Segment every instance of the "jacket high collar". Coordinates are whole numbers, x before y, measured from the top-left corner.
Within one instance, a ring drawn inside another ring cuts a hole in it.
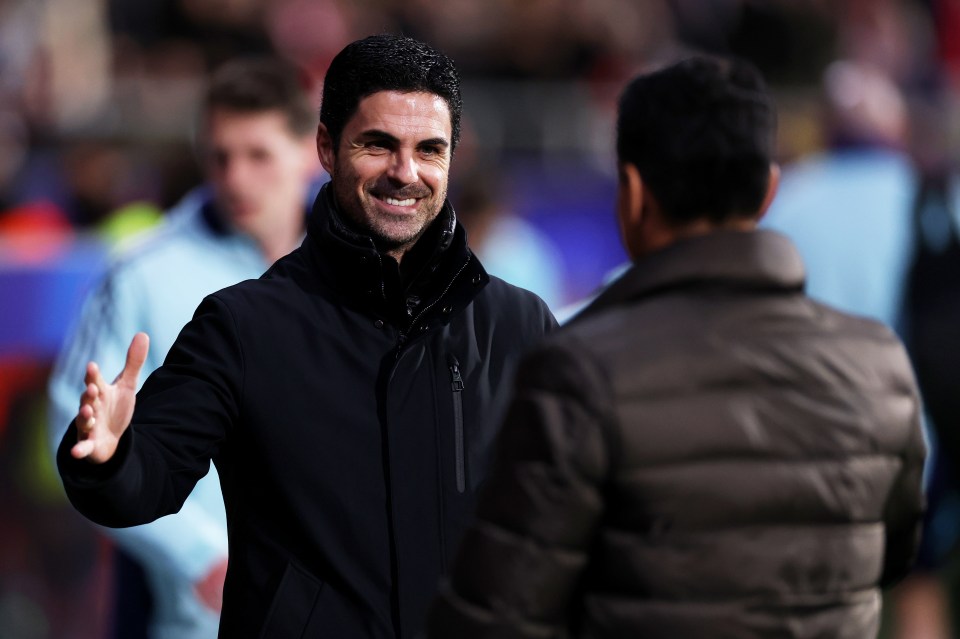
[[[720,231],[680,241],[638,260],[580,314],[585,317],[605,308],[675,289],[698,286],[721,286],[732,289],[802,291],[805,279],[803,264],[793,244],[784,236],[768,230],[750,231]]]
[[[489,282],[489,277],[468,246],[464,229],[458,224],[453,207],[447,203],[418,242],[405,256],[403,273],[396,260],[378,250],[372,237],[358,233],[346,225],[333,197],[333,191],[329,184],[320,190],[309,221],[306,247],[323,280],[341,295],[347,303],[371,311],[406,330],[418,318],[428,319],[427,314],[434,309],[448,316],[465,306]]]

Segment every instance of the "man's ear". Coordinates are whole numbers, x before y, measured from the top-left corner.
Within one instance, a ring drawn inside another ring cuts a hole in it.
[[[636,165],[625,162],[620,165],[620,177],[617,188],[617,216],[620,221],[621,230],[626,232],[637,227],[643,216],[643,180],[640,176],[640,172]]]
[[[781,169],[777,163],[771,163],[769,172],[769,176],[767,190],[761,205],[757,213],[756,219],[759,220],[764,216],[772,203],[779,187],[781,174]]]
[[[644,213],[644,197],[645,191],[643,182],[637,167],[631,163],[621,163],[619,169],[617,201],[617,214],[621,235],[625,246],[633,258],[637,256],[637,240]]]
[[[333,175],[335,163],[335,150],[333,140],[326,126],[322,123],[318,123],[316,142],[317,154],[324,169],[329,175]]]

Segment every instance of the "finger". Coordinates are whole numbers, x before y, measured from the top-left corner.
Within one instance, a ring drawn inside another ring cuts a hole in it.
[[[86,435],[92,432],[96,423],[96,417],[89,417],[85,418],[79,418],[77,424],[79,432]]]
[[[96,412],[93,406],[88,403],[84,403],[79,409],[77,418],[78,424],[82,421],[88,420],[95,417]]]
[[[103,377],[97,364],[91,361],[87,366],[87,370],[85,378],[85,382],[88,386],[92,384],[96,386],[101,394],[105,390],[106,382]]]
[[[140,371],[145,361],[149,348],[149,338],[146,333],[138,332],[133,338],[127,353],[126,362],[123,370],[122,370],[115,383],[121,383],[135,388]]]
[[[90,410],[89,415],[95,414],[100,405],[99,397],[100,393],[99,388],[94,384],[89,384],[81,395],[78,410],[82,411],[85,407]]]
[[[91,455],[94,451],[95,446],[93,440],[89,439],[78,442],[71,450],[71,455],[77,459],[82,459]]]
[[[95,377],[98,370],[98,365],[93,361],[89,361],[86,367],[84,380],[85,384],[93,383]]]
[[[87,384],[87,386],[82,396],[82,403],[89,404],[95,402],[99,398],[101,390],[99,386],[94,383]]]

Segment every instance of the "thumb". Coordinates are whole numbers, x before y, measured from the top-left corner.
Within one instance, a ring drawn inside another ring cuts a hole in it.
[[[146,359],[149,347],[149,338],[147,334],[139,331],[133,338],[128,349],[125,366],[118,377],[115,383],[128,385],[132,387],[136,386],[140,371]]]

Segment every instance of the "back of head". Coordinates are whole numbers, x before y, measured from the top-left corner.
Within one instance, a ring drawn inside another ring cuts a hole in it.
[[[776,123],[775,109],[760,73],[747,62],[700,56],[691,58],[654,72],[637,77],[627,86],[621,97],[617,130],[618,161],[636,165],[646,189],[656,198],[666,222],[678,227],[703,219],[719,225],[734,218],[749,218],[756,215],[766,196],[773,153]]]
[[[209,81],[203,103],[205,113],[220,110],[242,114],[257,114],[276,111],[285,115],[290,132],[299,137],[312,134],[316,126],[315,111],[300,76],[295,67],[281,60],[272,58],[239,58],[223,65],[216,70]]]
[[[355,41],[343,49],[332,61],[327,71],[324,81],[320,120],[326,127],[337,149],[339,145],[341,133],[362,99],[379,91],[422,92],[434,94],[444,99],[450,111],[452,130],[452,148],[456,146],[459,138],[462,103],[459,72],[450,58],[420,41],[404,36],[382,34]]]

